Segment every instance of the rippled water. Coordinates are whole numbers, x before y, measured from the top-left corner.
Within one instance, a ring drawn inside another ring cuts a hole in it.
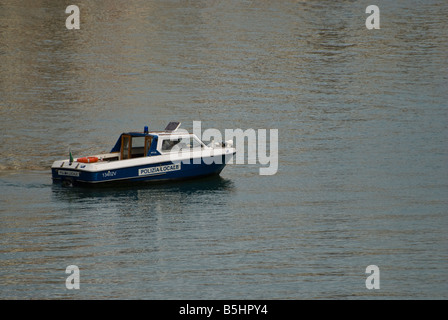
[[[448,228],[448,128],[448,35],[446,31],[447,1],[376,1],[381,13],[381,30],[368,30],[365,25],[367,1],[133,1],[76,1],[81,15],[81,30],[65,29],[65,5],[55,1],[28,1],[0,1],[0,119],[3,142],[0,146],[0,299],[50,298],[85,299],[294,299],[447,298]],[[66,158],[69,148],[78,156],[110,150],[120,132],[148,125],[156,130],[177,119],[190,131],[193,121],[202,121],[202,129],[279,129],[279,170],[275,176],[259,176],[260,165],[231,165],[225,168],[220,177],[150,186],[93,189],[67,188],[52,184],[49,168],[54,160]],[[366,267],[373,264],[381,269],[381,289],[366,290]],[[65,267],[76,264],[80,270],[80,290],[66,290]]]

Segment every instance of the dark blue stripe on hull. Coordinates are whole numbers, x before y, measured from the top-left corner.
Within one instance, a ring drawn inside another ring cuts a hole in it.
[[[65,180],[74,183],[78,182],[92,184],[115,182],[137,182],[173,180],[187,179],[197,177],[218,174],[222,171],[225,166],[225,160],[223,155],[222,164],[207,164],[203,161],[199,164],[189,163],[191,164],[167,162],[148,165],[148,164],[133,167],[95,172],[78,171],[62,168],[52,168],[52,175],[54,180]]]

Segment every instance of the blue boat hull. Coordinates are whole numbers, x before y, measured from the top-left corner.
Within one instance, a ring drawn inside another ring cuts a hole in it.
[[[194,163],[168,162],[152,164],[147,164],[111,170],[97,171],[93,172],[66,168],[52,168],[52,177],[54,182],[61,182],[71,184],[88,184],[92,185],[100,184],[146,182],[155,182],[175,180],[189,179],[213,175],[218,175],[224,168],[226,164],[224,155],[222,163],[214,163],[208,164],[203,161],[200,163]]]

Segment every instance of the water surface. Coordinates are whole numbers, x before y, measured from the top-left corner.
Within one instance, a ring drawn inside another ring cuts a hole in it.
[[[381,30],[367,30],[365,8],[372,3],[362,1],[173,1],[77,1],[81,14],[81,30],[65,29],[65,5],[54,1],[0,1],[0,119],[3,142],[0,146],[0,299],[379,299],[447,299],[448,238],[447,234],[448,164],[447,160],[448,42],[445,1],[376,1],[381,11]],[[95,189],[66,188],[52,184],[49,167],[54,160],[66,158],[70,148],[76,157],[110,150],[121,131],[162,128],[170,121],[180,121],[191,131],[193,121],[202,121],[202,129],[279,129],[279,171],[273,176],[259,176],[259,164],[230,165],[217,177],[181,183]],[[77,264],[81,273],[80,290],[66,290],[65,267]],[[366,266],[374,264],[381,269],[381,289],[366,290]]]

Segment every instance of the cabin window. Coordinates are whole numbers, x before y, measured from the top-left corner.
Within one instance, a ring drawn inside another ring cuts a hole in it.
[[[145,156],[145,137],[132,137],[131,152],[131,158],[136,158]]]
[[[124,135],[122,136],[121,159],[123,160],[127,159],[143,157],[147,155],[152,142],[152,136],[143,136],[133,137],[129,135]]]
[[[183,138],[170,139],[166,139],[162,141],[162,152],[164,153],[171,152],[194,151],[196,150],[194,149],[199,149],[203,146],[202,145],[199,141],[193,137],[181,137]]]
[[[170,152],[174,146],[180,143],[181,141],[181,139],[176,139],[170,140],[172,139],[167,139],[162,141],[162,152]]]

